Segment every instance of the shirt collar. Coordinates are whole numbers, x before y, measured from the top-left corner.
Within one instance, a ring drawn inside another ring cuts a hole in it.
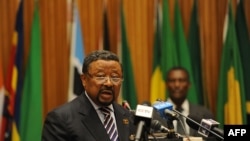
[[[181,106],[183,109],[183,111],[187,111],[188,113],[189,109],[189,103],[187,99],[186,98]],[[173,101],[169,98],[168,97],[167,101],[173,104],[173,109],[176,109],[176,106]]]
[[[94,108],[96,110],[100,110],[98,109],[102,107],[100,106],[99,106],[92,101],[92,100],[88,95],[86,91],[85,90],[85,94],[88,99]],[[112,104],[109,104],[111,105],[106,106],[110,108],[113,113],[114,111],[114,109]]]

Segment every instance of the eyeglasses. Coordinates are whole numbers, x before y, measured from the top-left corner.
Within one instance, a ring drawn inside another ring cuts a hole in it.
[[[116,85],[120,84],[123,80],[123,78],[116,76],[94,76],[88,73],[86,73],[89,77],[93,79],[99,83],[104,83],[109,79],[112,83]]]

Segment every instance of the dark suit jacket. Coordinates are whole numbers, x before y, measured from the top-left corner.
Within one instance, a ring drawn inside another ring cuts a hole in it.
[[[70,102],[61,106],[50,112],[48,114],[45,120],[42,133],[42,141],[108,141],[110,140],[105,129],[94,108],[83,92],[82,94]],[[125,109],[121,106],[116,103],[113,103],[114,110],[119,137],[119,141],[128,141],[130,135],[135,133],[136,128],[133,124],[133,119],[131,119],[131,115],[128,110]]]
[[[206,108],[204,106],[196,105],[189,103],[190,106],[189,109],[190,107],[189,112],[190,110],[189,115],[197,116],[198,118],[205,119],[214,119],[214,115]],[[197,130],[192,129],[192,127],[190,127],[190,134],[188,135],[192,136],[201,137],[203,136],[199,134]],[[199,123],[201,122],[199,121],[195,121]]]

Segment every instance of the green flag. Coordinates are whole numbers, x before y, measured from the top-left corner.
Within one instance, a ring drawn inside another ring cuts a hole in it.
[[[189,27],[188,40],[188,45],[190,56],[190,57],[192,64],[193,76],[194,80],[196,83],[196,90],[197,94],[199,94],[198,100],[200,104],[204,104],[203,99],[204,96],[202,95],[203,93],[203,86],[202,75],[201,58],[200,43],[199,26],[197,8],[197,0],[195,0],[193,6]],[[206,99],[204,99],[206,103]]]
[[[161,9],[158,1],[157,1],[155,13],[155,35],[154,40],[153,59],[153,67],[151,79],[150,83],[150,102],[152,103],[156,101],[158,99],[165,100],[166,98],[166,88],[165,79],[163,76],[163,74],[161,66],[161,56],[164,55],[161,51],[161,34],[160,15]]]
[[[21,141],[31,141],[40,140],[41,136],[42,126],[42,75],[42,65],[41,52],[42,54],[41,45],[41,39],[40,24],[38,4],[35,7],[34,15],[31,32],[31,43],[29,55],[27,65],[24,81],[23,92],[21,100],[20,127],[20,131]]]
[[[238,3],[236,15],[236,30],[238,39],[239,47],[241,57],[243,72],[244,80],[245,88],[244,86],[246,96],[247,108],[248,119],[248,123],[250,123],[250,87],[247,86],[250,86],[250,67],[249,63],[250,57],[249,55],[250,51],[250,43],[248,31],[247,25],[246,18],[244,10],[244,2],[243,0],[239,0],[241,1]]]
[[[188,95],[187,98],[193,103],[199,103],[198,99],[200,99],[199,96],[196,91],[196,85],[194,80],[191,61],[188,47],[184,33],[181,17],[178,1],[176,0],[175,3],[174,22],[175,24],[174,29],[174,33],[175,41],[178,57],[178,65],[183,67],[186,68],[189,73],[190,78],[191,86],[189,89]]]
[[[125,19],[123,11],[123,6],[121,9],[121,28],[122,46],[122,59],[123,71],[124,79],[122,87],[122,98],[130,103],[132,109],[135,109],[137,104],[137,95],[135,87],[134,77],[132,64],[130,55],[129,46],[127,41],[125,23]]]
[[[173,67],[178,65],[177,54],[175,46],[174,38],[172,29],[171,28],[171,24],[169,15],[169,11],[168,0],[163,0],[162,19],[162,36],[161,55],[161,61],[160,59],[162,75],[165,82],[166,82],[166,80],[167,72]],[[168,96],[166,90],[166,97]]]
[[[229,8],[228,19],[226,18],[225,27],[226,25],[226,37],[224,43],[222,55],[221,62],[219,77],[218,95],[217,108],[217,112],[216,116],[219,123],[221,123],[220,127],[223,127],[223,124],[246,124],[246,113],[245,98],[244,83],[242,67],[239,51],[238,40],[237,42],[236,31],[233,16],[231,2]]]
[[[175,46],[174,38],[173,33],[171,27],[171,21],[170,23],[168,0],[164,0],[163,3],[163,10],[162,17],[163,15],[162,24],[162,38],[161,53],[163,54],[161,57],[161,68],[163,73],[163,77],[165,81],[166,79],[167,71],[171,69],[173,67],[177,65],[178,65],[177,54]]]

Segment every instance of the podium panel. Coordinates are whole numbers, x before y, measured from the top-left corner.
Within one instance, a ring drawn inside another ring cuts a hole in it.
[[[204,138],[200,137],[195,137],[191,136],[187,138],[182,136],[180,136],[172,138],[167,137],[167,133],[153,133],[153,135],[147,135],[147,139],[145,136],[144,139],[140,139],[140,141],[221,141],[214,137],[208,137]],[[130,141],[135,141],[135,136],[133,135],[131,136],[130,137]]]
[[[183,138],[183,141],[203,141],[202,137],[189,137],[189,139],[187,138]]]
[[[156,140],[154,139],[149,139],[149,141],[203,141],[202,137],[189,137],[189,140],[188,138],[184,138],[170,139],[166,138],[160,139],[157,138]]]

